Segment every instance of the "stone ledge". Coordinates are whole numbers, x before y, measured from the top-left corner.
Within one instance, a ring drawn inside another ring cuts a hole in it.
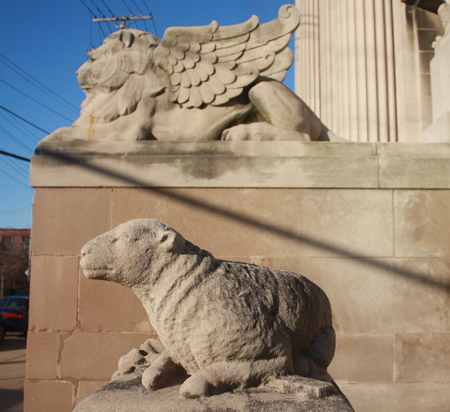
[[[123,141],[101,142],[72,141],[41,143],[31,161],[30,185],[34,187],[213,187],[320,188],[430,188],[450,189],[450,144],[351,143],[309,142],[257,142],[253,141],[233,142],[214,141],[210,142],[168,142],[146,141],[127,142]]]
[[[164,156],[191,155],[200,156],[211,155],[234,156],[245,156],[249,157],[260,156],[285,157],[299,156],[305,157],[342,156],[376,156],[376,143],[349,143],[319,142],[275,141],[208,141],[192,142],[170,141],[148,141],[78,141],[56,142],[40,142],[35,152],[36,155],[62,154],[67,155],[143,155]]]

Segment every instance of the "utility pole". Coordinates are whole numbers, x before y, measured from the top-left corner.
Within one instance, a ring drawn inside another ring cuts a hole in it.
[[[121,16],[123,17],[99,18],[95,18],[91,21],[100,23],[103,22],[107,22],[111,24],[120,30],[122,30],[139,20],[149,20],[153,19],[153,15],[147,16],[135,16],[131,15],[131,17]],[[120,25],[115,24],[114,22],[120,22]]]

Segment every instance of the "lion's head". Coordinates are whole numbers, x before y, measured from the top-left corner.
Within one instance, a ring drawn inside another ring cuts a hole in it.
[[[82,112],[88,112],[89,116],[94,116],[98,122],[103,123],[111,122],[120,116],[132,113],[141,99],[145,96],[154,96],[164,90],[164,86],[159,76],[155,74],[153,56],[155,48],[160,44],[160,40],[151,34],[135,29],[129,29],[116,32],[107,37],[100,47],[89,52],[89,60],[82,65],[77,72],[77,78],[80,85],[87,97],[82,106]]]

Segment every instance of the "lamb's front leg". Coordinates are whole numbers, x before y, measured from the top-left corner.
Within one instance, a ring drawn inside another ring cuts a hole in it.
[[[181,397],[186,398],[198,398],[204,396],[209,396],[227,391],[232,389],[249,387],[250,386],[257,386],[267,379],[285,374],[291,371],[292,367],[291,361],[286,357],[273,358],[275,359],[248,361],[232,361],[216,363],[202,370],[188,378],[181,387],[180,392]]]

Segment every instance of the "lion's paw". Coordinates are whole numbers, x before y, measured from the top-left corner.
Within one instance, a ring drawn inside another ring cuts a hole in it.
[[[237,125],[223,131],[221,138],[221,140],[233,141],[252,140],[278,140],[278,130],[273,126],[268,123],[262,122],[256,122],[258,123],[243,124]]]
[[[221,140],[230,141],[236,141],[251,140],[250,137],[249,130],[245,127],[244,126],[246,125],[240,125],[229,128],[223,131],[221,136]]]
[[[192,398],[198,398],[208,396],[209,392],[208,390],[209,386],[209,382],[205,378],[199,374],[195,374],[188,378],[182,385],[180,389],[180,396],[185,399]]]

